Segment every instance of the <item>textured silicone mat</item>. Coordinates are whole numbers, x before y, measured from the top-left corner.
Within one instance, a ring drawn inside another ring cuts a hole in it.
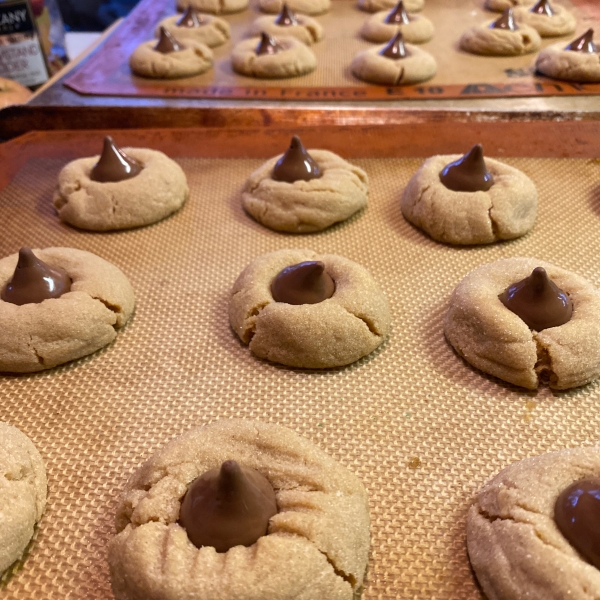
[[[459,49],[458,41],[463,31],[472,26],[488,22],[500,15],[483,9],[484,0],[428,0],[422,14],[432,21],[436,30],[433,40],[420,46],[435,57],[438,64],[438,73],[434,78],[420,85],[387,87],[369,84],[356,79],[351,72],[350,65],[355,54],[374,45],[360,37],[359,31],[362,25],[371,15],[358,9],[355,0],[333,0],[331,11],[316,18],[324,28],[324,39],[311,47],[317,58],[318,67],[313,73],[290,79],[264,80],[238,75],[232,70],[230,57],[232,49],[238,42],[248,37],[250,26],[261,14],[257,0],[251,0],[249,9],[237,14],[223,16],[232,27],[231,40],[214,50],[214,67],[200,76],[171,80],[147,79],[133,75],[128,65],[129,56],[139,44],[153,38],[156,26],[162,19],[175,13],[175,2],[171,0],[145,0],[88,60],[66,80],[66,84],[82,94],[109,95],[180,97],[264,98],[280,100],[380,100],[400,98],[447,98],[600,94],[600,84],[576,84],[552,80],[534,74],[535,54],[513,57],[491,57],[471,55]],[[598,27],[599,12],[594,0],[555,0],[574,14],[578,21],[578,35],[590,27]],[[562,40],[566,42],[576,36],[542,40],[542,48]]]
[[[525,171],[537,184],[540,196],[539,217],[534,231],[520,240],[485,247],[457,248],[436,244],[404,221],[399,208],[400,193],[421,160],[355,160],[371,177],[369,208],[347,222],[320,234],[297,236],[271,232],[250,219],[240,207],[239,190],[248,173],[261,164],[261,160],[185,159],[179,161],[189,177],[192,197],[179,213],[156,225],[127,232],[96,234],[74,230],[58,222],[49,202],[62,160],[31,160],[0,195],[0,257],[22,246],[71,246],[95,252],[124,269],[136,290],[137,307],[134,319],[108,348],[80,361],[32,376],[0,376],[0,419],[10,421],[31,437],[48,464],[49,504],[27,558],[5,575],[0,590],[4,599],[111,599],[105,553],[119,492],[132,470],[167,441],[192,427],[230,416],[260,419],[285,425],[310,438],[359,475],[369,490],[372,523],[372,550],[364,599],[473,600],[481,598],[467,560],[464,529],[466,510],[475,491],[498,470],[516,460],[542,452],[598,442],[600,383],[553,395],[546,387],[532,394],[478,373],[455,355],[443,338],[442,321],[450,292],[468,271],[480,264],[508,256],[533,255],[571,269],[600,285],[600,162],[592,160],[522,159],[505,161]],[[239,272],[257,255],[283,247],[306,247],[343,255],[368,267],[390,299],[393,317],[393,334],[379,351],[347,368],[317,372],[287,369],[255,359],[228,328],[227,294]]]

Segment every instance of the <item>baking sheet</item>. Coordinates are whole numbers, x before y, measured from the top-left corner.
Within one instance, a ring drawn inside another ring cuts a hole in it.
[[[153,38],[156,26],[162,19],[175,13],[175,0],[144,0],[95,53],[67,78],[66,85],[81,93],[99,95],[217,98],[260,98],[274,100],[326,100],[335,101],[378,100],[406,98],[455,98],[600,94],[600,84],[582,84],[557,81],[534,74],[535,54],[516,57],[488,57],[471,55],[459,49],[458,41],[463,31],[472,26],[497,18],[499,14],[483,10],[483,0],[428,0],[422,14],[433,22],[437,32],[432,41],[419,46],[434,55],[438,63],[438,74],[432,79],[419,85],[386,87],[365,83],[355,78],[349,69],[352,58],[360,51],[373,46],[359,36],[360,27],[371,15],[358,9],[354,0],[333,0],[331,12],[316,18],[324,27],[324,40],[311,47],[316,54],[318,65],[314,72],[305,76],[280,80],[261,80],[236,74],[232,70],[230,58],[232,48],[241,40],[248,37],[251,23],[262,14],[258,8],[258,0],[251,0],[249,10],[224,17],[232,27],[232,37],[228,43],[214,49],[214,67],[205,74],[188,78],[172,80],[152,80],[132,75],[128,65],[129,56],[140,43]],[[555,0],[571,11],[578,19],[577,35],[592,27],[598,27],[598,8],[592,0]],[[567,42],[577,36],[572,36],[543,40],[542,48],[561,40]]]
[[[27,556],[4,575],[0,587],[4,600],[55,599],[108,600],[111,595],[105,556],[119,494],[129,474],[156,449],[189,428],[223,418],[240,417],[280,423],[313,440],[358,475],[368,488],[372,522],[372,547],[364,599],[433,600],[474,600],[481,597],[467,560],[464,528],[467,508],[475,491],[501,468],[524,457],[569,446],[598,442],[600,383],[565,392],[527,392],[476,371],[459,358],[443,339],[442,322],[450,292],[465,274],[480,264],[510,256],[535,256],[573,270],[599,286],[600,220],[600,162],[592,159],[506,159],[534,179],[540,195],[539,217],[534,232],[516,241],[480,247],[458,248],[437,244],[409,225],[401,215],[398,198],[421,159],[366,159],[353,161],[368,172],[371,184],[368,208],[349,220],[322,233],[298,236],[272,232],[250,219],[240,206],[240,189],[247,175],[263,162],[259,159],[178,159],[188,176],[192,196],[179,212],[158,224],[126,232],[92,233],[76,230],[57,221],[50,198],[64,160],[31,159],[0,195],[0,257],[22,247],[70,246],[94,252],[122,268],[133,284],[137,301],[135,317],[111,346],[91,356],[37,375],[0,376],[0,420],[9,421],[31,437],[47,463],[49,487],[48,507]],[[368,267],[390,299],[394,327],[388,341],[372,355],[346,368],[312,372],[277,366],[254,358],[228,327],[227,294],[240,271],[257,255],[285,247],[304,247],[345,256]]]

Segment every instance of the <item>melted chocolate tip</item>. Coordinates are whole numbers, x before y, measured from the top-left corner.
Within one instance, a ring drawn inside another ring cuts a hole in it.
[[[567,294],[558,287],[549,277],[543,267],[537,267],[532,272],[530,276],[508,287],[499,297],[500,301],[510,310],[523,320],[529,328],[539,332],[545,329],[562,325],[568,322],[572,316],[573,306],[571,301]]]
[[[385,47],[379,52],[380,55],[391,59],[396,60],[404,58],[410,55],[409,51],[406,49],[401,31],[398,31]]]
[[[491,24],[489,28],[498,29],[502,29],[506,30],[515,31],[519,29],[514,19],[514,14],[512,8],[507,8],[498,19]]]
[[[555,15],[556,13],[552,8],[548,0],[539,0],[530,10],[531,13],[549,16],[550,17]]]
[[[490,189],[494,183],[494,179],[492,175],[487,169],[484,158],[482,144],[475,144],[463,157],[445,166],[439,174],[440,180],[444,186],[453,191],[466,192],[486,191]]]
[[[198,13],[195,9],[190,6],[186,10],[183,14],[180,20],[176,22],[177,27],[183,27],[192,28],[201,26],[205,21],[204,17]]]
[[[277,17],[275,23],[280,26],[288,26],[297,25],[298,23],[296,16],[288,7],[287,3],[284,3],[281,11]]]
[[[410,19],[408,14],[405,9],[403,0],[400,0],[397,4],[388,14],[385,19],[385,23],[390,24],[410,24]]]
[[[114,142],[111,136],[107,136],[104,138],[102,154],[99,159],[90,172],[90,179],[101,183],[112,182],[117,182],[132,178],[139,174],[142,170],[143,166],[140,162],[124,153]]]
[[[593,40],[594,30],[590,27],[583,35],[576,39],[571,42],[565,49],[571,51],[593,54],[598,52],[598,49]]]
[[[335,284],[330,275],[326,272],[324,263],[320,261],[306,261],[285,268],[276,276],[271,285],[271,292],[275,301],[295,305],[319,303],[333,296],[335,289]]]
[[[184,50],[186,46],[176,40],[174,36],[163,26],[161,26],[160,29],[159,39],[157,43],[154,47],[154,50],[158,52],[163,54],[167,54],[178,51]]]
[[[306,150],[299,137],[295,135],[291,140],[290,146],[283,156],[279,159],[273,169],[272,178],[277,181],[283,181],[288,183],[292,183],[299,180],[308,181],[322,177],[322,171],[318,165]]]
[[[277,40],[267,33],[262,31],[260,41],[258,45],[255,50],[255,52],[258,56],[267,54],[272,55],[277,54],[283,50],[283,47],[279,44]]]

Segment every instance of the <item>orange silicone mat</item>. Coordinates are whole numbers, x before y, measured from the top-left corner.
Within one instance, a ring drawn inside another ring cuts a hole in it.
[[[129,56],[140,43],[153,38],[156,26],[162,19],[176,13],[174,0],[144,0],[99,49],[67,78],[66,85],[83,94],[106,95],[213,98],[258,98],[274,100],[326,100],[337,101],[378,100],[406,98],[455,98],[600,94],[600,84],[581,84],[556,81],[534,74],[535,54],[517,57],[488,57],[471,55],[459,49],[458,41],[462,32],[472,26],[497,18],[498,14],[483,10],[484,0],[427,0],[422,14],[432,21],[437,31],[432,41],[420,46],[437,58],[438,74],[432,79],[419,85],[387,87],[369,84],[356,79],[351,73],[350,64],[356,53],[374,45],[360,38],[359,29],[370,14],[359,10],[354,0],[333,0],[330,12],[316,18],[324,27],[324,40],[310,47],[317,57],[318,68],[312,73],[301,77],[275,80],[260,80],[236,74],[231,68],[230,53],[235,44],[248,37],[250,24],[261,15],[257,0],[251,0],[249,9],[237,14],[224,16],[233,30],[229,43],[214,49],[214,67],[203,75],[176,80],[152,80],[133,75],[128,65]],[[599,27],[600,15],[594,0],[554,0],[572,11],[578,21],[577,36],[589,27]],[[575,36],[543,40],[542,48],[561,40],[566,43]]]
[[[263,162],[259,159],[179,159],[191,187],[191,198],[178,213],[158,224],[126,232],[92,233],[72,229],[58,221],[50,200],[63,159],[31,159],[0,194],[0,257],[26,244],[36,247],[70,246],[92,251],[121,267],[133,284],[137,300],[135,317],[111,346],[91,356],[37,375],[0,376],[0,420],[9,421],[31,437],[47,463],[49,486],[48,508],[26,558],[5,574],[0,588],[3,600],[110,600],[111,594],[105,555],[119,493],[131,472],[156,449],[187,429],[222,418],[241,417],[280,423],[308,437],[357,474],[368,488],[372,521],[372,548],[364,600],[474,600],[481,597],[469,566],[465,546],[465,515],[474,492],[501,468],[524,457],[569,446],[598,443],[600,382],[564,393],[551,393],[546,387],[533,394],[479,373],[457,356],[443,338],[442,323],[450,292],[466,273],[478,265],[507,256],[535,256],[573,270],[600,286],[600,162],[588,159],[506,159],[532,177],[540,192],[539,216],[534,231],[519,240],[482,247],[460,248],[437,244],[409,225],[401,215],[398,198],[421,159],[355,159],[370,177],[369,207],[348,221],[321,233],[301,236],[271,232],[252,220],[240,206],[240,189],[247,175]],[[369,269],[390,299],[394,327],[388,341],[372,355],[346,368],[314,372],[285,368],[255,359],[229,328],[227,306],[229,289],[242,269],[257,255],[285,247],[306,247],[351,258]]]

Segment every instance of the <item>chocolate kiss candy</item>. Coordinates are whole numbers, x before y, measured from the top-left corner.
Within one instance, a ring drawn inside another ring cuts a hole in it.
[[[564,49],[583,53],[588,53],[592,54],[598,52],[598,48],[593,41],[594,30],[590,28],[583,35],[572,42]]]
[[[555,504],[554,519],[560,531],[572,546],[588,561],[598,569],[600,569],[600,478],[589,477],[581,480],[566,488],[559,496]]]
[[[410,24],[410,19],[404,7],[403,0],[400,0],[396,6],[389,12],[385,19],[385,23],[392,24]]]
[[[179,519],[179,524],[184,527],[190,540],[196,547],[211,546],[218,552],[226,552],[234,546],[250,546],[267,533],[269,520],[277,513],[276,497],[272,486],[265,477],[253,469],[241,466],[234,460],[227,460],[217,469],[209,470],[191,483],[181,505]]]
[[[401,59],[406,57],[410,55],[404,44],[402,34],[399,30],[395,35],[390,41],[379,53],[382,56],[392,59]]]
[[[158,43],[154,46],[154,50],[161,53],[166,54],[173,52],[184,50],[186,46],[177,41],[171,33],[163,27],[161,25]]]
[[[275,20],[275,24],[282,26],[290,26],[299,25],[295,15],[289,8],[286,3],[284,3],[281,11]]]
[[[444,186],[453,191],[466,192],[486,191],[490,189],[494,183],[494,179],[492,175],[487,169],[483,156],[483,150],[481,144],[476,144],[469,152],[455,162],[450,163],[443,168],[439,175],[440,180]]]
[[[176,24],[179,27],[185,27],[190,28],[199,27],[205,24],[205,19],[195,10],[191,7],[188,7],[184,13],[181,18]]]
[[[530,10],[531,14],[532,13],[549,16],[550,17],[555,15],[556,13],[552,8],[547,0],[539,0]]]
[[[335,282],[325,270],[323,262],[308,261],[287,267],[276,276],[271,285],[271,292],[275,301],[295,305],[319,303],[331,297],[335,290]]]
[[[99,182],[117,182],[132,178],[139,174],[143,170],[143,165],[136,160],[126,154],[119,148],[115,144],[113,140],[109,135],[104,138],[103,151],[98,161],[90,173],[90,179]]]
[[[508,287],[499,297],[502,303],[510,310],[522,319],[531,329],[539,331],[564,324],[570,320],[573,309],[572,303],[568,296],[550,280],[545,270],[541,267],[536,267],[530,276]]]
[[[64,269],[49,266],[34,255],[30,248],[25,247],[20,249],[18,262],[12,278],[2,290],[1,299],[7,302],[18,305],[33,303],[39,303],[46,299],[57,298],[71,290],[71,280]]]
[[[515,22],[512,8],[507,8],[497,20],[490,25],[490,28],[498,29],[502,29],[506,30],[515,31],[519,29]]]
[[[256,48],[255,52],[258,56],[267,54],[272,55],[282,52],[283,48],[272,36],[271,37],[268,33],[264,32],[261,35],[261,40]]]
[[[322,177],[322,172],[319,166],[307,152],[298,136],[293,136],[289,148],[285,153],[278,161],[274,167],[272,174],[272,179],[285,182],[292,183],[299,180],[307,181]]]

